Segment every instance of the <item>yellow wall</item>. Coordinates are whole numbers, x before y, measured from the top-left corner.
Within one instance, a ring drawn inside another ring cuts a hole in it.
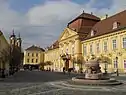
[[[51,69],[52,71],[52,69],[56,71],[61,71],[62,65],[60,63],[60,57],[59,48],[56,49],[45,51],[45,58],[44,62],[49,61],[50,61],[54,64],[43,67],[46,69],[50,67]]]
[[[81,42],[78,38],[79,37],[77,33],[74,31],[68,28],[66,28],[62,33],[59,39],[58,38],[59,44],[59,48],[51,50],[46,51],[45,54],[45,61],[49,61],[53,62],[53,66],[49,66],[52,68],[56,71],[62,71],[65,64],[65,63],[60,56],[61,55],[66,54],[66,53],[68,49],[68,54],[69,54],[71,58],[69,62],[69,68],[73,68],[73,63],[72,59],[75,58],[80,57],[82,55]]]
[[[8,49],[9,45],[3,34],[1,35],[2,32],[0,32],[0,50],[1,52],[4,48],[5,50]],[[5,68],[5,72],[6,70],[9,74],[8,70],[9,72],[9,61],[5,63],[2,63],[0,60],[0,68]]]
[[[101,55],[110,58],[111,62],[111,64],[108,64],[108,72],[113,72],[117,70],[116,66],[114,69],[114,60],[116,64],[116,57],[118,57],[118,60],[117,60],[119,72],[122,73],[126,72],[126,68],[124,68],[124,60],[126,60],[126,49],[124,48],[123,47],[123,38],[126,37],[126,29],[120,30],[116,32],[100,36],[92,38],[87,40],[81,41],[78,39],[79,35],[74,31],[67,28],[63,31],[63,32],[58,40],[59,42],[59,48],[51,50],[47,50],[45,53],[45,57],[44,61],[49,61],[53,62],[53,65],[50,67],[53,68],[55,70],[62,71],[62,70],[64,66],[64,62],[60,57],[60,55],[64,54],[68,49],[68,54],[72,55],[71,56],[71,59],[69,63],[69,68],[72,68],[73,66],[72,58],[77,58],[77,57],[81,58],[82,57],[86,61],[90,59],[92,54],[93,54],[97,57],[100,57]],[[107,49],[105,52],[104,48],[104,44],[105,40],[107,43]],[[116,40],[116,47],[114,50],[113,47],[113,40]],[[104,69],[105,65],[104,64],[100,64],[102,68],[101,68],[104,73]],[[99,43],[99,52],[97,52],[97,48],[96,44]],[[86,52],[88,53],[84,54],[84,46],[86,46],[87,50],[86,48]],[[90,44],[92,44],[92,53],[90,51]],[[74,47],[74,49],[72,52],[72,47]],[[83,64],[83,69],[85,69],[84,65]],[[74,50],[74,54],[72,53]],[[76,66],[79,68],[81,67]],[[77,65],[75,64],[74,64],[75,66]]]
[[[32,51],[34,50],[30,51],[26,50],[28,51],[24,51],[24,60],[23,64],[38,64],[42,62],[44,62],[44,52],[40,51],[35,51],[37,50]],[[38,57],[37,55],[38,53]],[[28,61],[29,59],[29,63]],[[33,59],[33,63],[32,61]],[[28,54],[29,54],[29,55],[28,56]],[[36,60],[37,60],[37,61],[36,62]]]
[[[93,54],[98,57],[99,56],[101,55],[109,57],[112,61],[112,64],[108,65],[108,70],[109,72],[113,72],[117,70],[117,68],[114,68],[114,61],[116,58],[117,56],[118,58],[118,68],[120,73],[124,73],[126,69],[126,67],[124,70],[124,62],[123,62],[126,58],[126,49],[124,48],[123,47],[123,42],[122,40],[125,36],[126,38],[126,28],[125,30],[121,30],[110,34],[104,35],[97,37],[87,40],[83,41],[82,44],[82,49],[83,55],[85,59],[85,60],[90,58],[91,55],[90,50],[90,44],[94,45],[93,46]],[[104,41],[107,41],[107,51],[104,51]],[[111,41],[116,40],[116,47],[117,45],[116,49],[113,49],[113,42]],[[88,47],[87,48],[87,54],[84,54],[84,46]],[[99,43],[99,47],[100,48],[99,50],[101,51],[97,52],[97,49],[96,44]],[[104,71],[103,69],[104,67],[103,63],[102,65],[102,71]]]

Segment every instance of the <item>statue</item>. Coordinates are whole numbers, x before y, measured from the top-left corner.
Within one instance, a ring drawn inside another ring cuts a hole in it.
[[[99,62],[97,60],[93,55],[91,59],[92,60],[90,60],[85,64],[87,68],[86,67],[85,78],[90,79],[101,79],[103,74],[102,75],[101,68],[99,65]]]

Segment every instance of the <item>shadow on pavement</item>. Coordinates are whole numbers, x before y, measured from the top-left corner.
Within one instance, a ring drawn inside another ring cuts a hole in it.
[[[73,77],[79,75],[77,74],[72,73],[69,75],[68,73],[64,74],[63,72],[56,72],[42,71],[22,71],[18,72],[12,76],[10,76],[1,80],[0,82],[11,82],[12,84],[12,82],[16,83],[23,82],[21,83],[26,82],[30,83],[35,82],[47,82],[61,80],[71,79]]]

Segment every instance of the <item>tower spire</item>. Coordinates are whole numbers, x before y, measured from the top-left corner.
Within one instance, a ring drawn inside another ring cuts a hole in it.
[[[16,35],[14,33],[14,28],[12,31],[12,35]]]
[[[83,9],[83,13],[86,13],[84,11]]]
[[[20,38],[20,33],[19,31],[18,37]]]

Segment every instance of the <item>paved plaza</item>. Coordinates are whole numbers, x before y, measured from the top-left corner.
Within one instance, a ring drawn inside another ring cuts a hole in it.
[[[123,75],[118,77],[112,76],[119,80],[124,82],[124,84],[123,85],[115,86],[109,87],[111,86],[89,86],[75,85],[69,84],[68,85],[67,80],[69,80],[73,77],[77,75],[78,74],[71,74],[70,76],[67,74],[65,75],[62,73],[47,72],[41,71],[21,71],[15,74],[15,75],[0,81],[0,95],[126,95],[126,77]]]

